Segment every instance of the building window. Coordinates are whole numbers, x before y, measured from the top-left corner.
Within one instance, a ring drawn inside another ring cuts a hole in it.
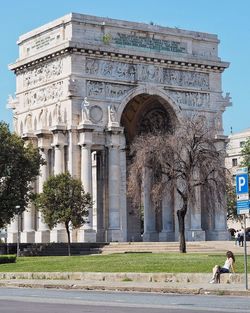
[[[240,148],[241,148],[245,145],[245,141],[241,141],[240,144]]]
[[[232,166],[234,167],[238,165],[237,162],[237,158],[233,158],[232,161]]]

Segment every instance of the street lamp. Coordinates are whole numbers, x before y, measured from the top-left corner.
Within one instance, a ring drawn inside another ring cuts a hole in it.
[[[16,252],[18,258],[20,255],[20,214],[18,211],[17,216],[17,254]],[[20,208],[20,206],[18,205],[14,207],[17,209],[15,210],[19,210]]]

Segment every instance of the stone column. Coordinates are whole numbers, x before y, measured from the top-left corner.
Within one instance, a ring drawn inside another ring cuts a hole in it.
[[[18,218],[17,215],[8,226],[7,229],[7,242],[10,243],[16,243],[17,241],[18,224]]]
[[[45,162],[47,163],[40,167],[40,174],[38,178],[38,192],[41,193],[43,192],[43,185],[44,183],[47,179],[49,175],[48,174],[49,162],[48,151],[51,145],[51,136],[49,132],[47,131],[40,131],[36,133],[36,134],[38,138],[38,146],[40,149],[40,153]],[[35,242],[38,243],[45,243],[50,242],[50,231],[48,226],[45,222],[41,212],[39,210],[38,215],[37,226],[37,230],[35,234]]]
[[[50,129],[50,130],[53,134],[53,141],[51,145],[54,149],[54,175],[56,175],[64,172],[65,170],[64,150],[64,146],[67,144],[65,134],[66,130],[66,126],[62,125],[57,125],[51,128]],[[53,242],[67,242],[67,235],[66,230],[64,224],[58,224],[50,233],[50,241]]]
[[[80,139],[78,144],[80,145],[81,149],[81,179],[85,192],[89,192],[92,196],[92,156],[91,152],[92,142],[92,138],[93,126],[88,124],[81,124],[78,128],[80,135]],[[86,222],[80,229],[78,232],[78,236],[77,241],[80,242],[96,242],[96,232],[93,228],[93,208],[89,208],[89,214],[87,218],[85,218]]]
[[[23,217],[23,227],[20,238],[20,242],[27,243],[34,243],[35,241],[35,220],[36,216],[35,209],[34,205],[30,202],[23,213],[22,219]],[[31,143],[35,146],[37,146],[37,139],[35,135],[30,133],[28,134],[23,134],[22,138],[24,139],[26,144]],[[31,186],[34,191],[35,189],[35,184],[31,182]]]
[[[144,171],[143,180],[143,195],[144,215],[144,228],[143,241],[158,241],[158,235],[156,232],[156,216],[152,203],[150,194],[151,192],[151,174],[149,169],[145,167]]]
[[[105,190],[105,179],[107,175],[105,175],[105,151],[103,146],[102,149],[98,151],[97,150],[96,157],[97,157],[96,162],[96,224],[97,238],[97,242],[104,242],[105,240],[105,208],[104,210],[105,204],[106,195]]]
[[[109,127],[110,135],[109,139],[110,141],[108,153],[108,190],[109,198],[108,196],[109,204],[109,212],[108,241],[123,241],[123,237],[121,220],[120,201],[121,172],[120,169],[120,133],[124,130],[119,127]]]
[[[120,191],[120,201],[121,219],[123,234],[123,241],[127,241],[128,239],[127,228],[127,179],[126,158],[126,149],[125,151],[126,145],[125,137],[123,134],[121,137],[120,158],[120,170],[121,174]]]
[[[29,203],[26,209],[23,213],[23,228],[21,234],[21,242],[26,243],[31,243],[35,242],[35,230],[34,226],[35,216],[35,209],[33,204]]]

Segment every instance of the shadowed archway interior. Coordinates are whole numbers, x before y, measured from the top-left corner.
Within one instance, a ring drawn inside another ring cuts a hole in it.
[[[127,170],[129,167],[132,160],[130,153],[130,145],[136,137],[142,134],[156,132],[173,132],[176,124],[176,117],[173,110],[167,101],[156,95],[141,94],[129,101],[121,117],[121,124],[124,128],[124,132],[126,141],[126,156]],[[131,241],[138,241],[143,240],[143,236],[145,235],[145,219],[144,221],[145,209],[143,199],[139,208],[134,208],[129,197],[127,199],[127,210],[128,240]],[[162,227],[162,207],[154,208],[150,209],[156,213],[153,213],[154,224],[153,227],[156,233],[156,237],[158,237]],[[154,238],[158,241],[160,238]],[[142,198],[144,197],[142,192]]]

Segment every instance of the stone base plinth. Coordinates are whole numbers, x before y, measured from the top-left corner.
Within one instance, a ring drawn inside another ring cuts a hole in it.
[[[37,231],[35,234],[35,242],[38,243],[49,243],[50,241],[50,230],[45,230],[41,231]]]
[[[35,243],[35,231],[28,231],[26,232],[21,232],[20,235],[20,242],[23,243]]]
[[[79,231],[78,229],[77,236],[77,242],[96,242],[96,231],[92,229],[80,229]]]
[[[186,240],[189,241],[205,241],[206,239],[206,235],[205,231],[204,231],[200,229],[201,230],[188,230],[186,234]]]
[[[230,240],[231,235],[230,234],[228,231],[222,230],[220,231],[211,231],[207,232],[206,240],[215,241],[219,241]]]
[[[163,231],[159,233],[159,242],[170,242],[174,241],[174,232],[172,231]]]
[[[17,233],[8,232],[7,235],[7,243],[16,243],[17,241]]]
[[[55,229],[50,232],[50,242],[68,242],[68,240],[66,230],[62,229]]]
[[[143,235],[143,241],[146,242],[158,242],[159,240],[159,233],[157,232],[145,232]]]
[[[123,234],[122,230],[118,229],[117,230],[113,229],[109,229],[107,232],[107,241],[110,242],[124,242],[125,240],[123,236]]]

